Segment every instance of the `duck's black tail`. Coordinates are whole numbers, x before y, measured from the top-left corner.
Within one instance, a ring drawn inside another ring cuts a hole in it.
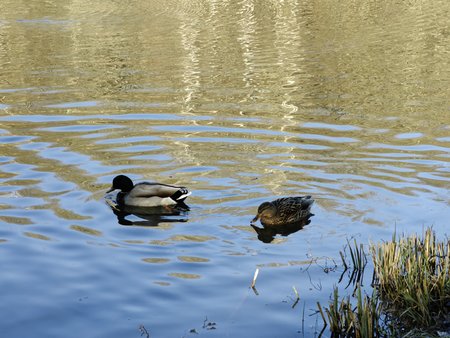
[[[170,198],[175,201],[177,202],[181,202],[185,200],[191,193],[186,188],[182,187],[173,194]]]

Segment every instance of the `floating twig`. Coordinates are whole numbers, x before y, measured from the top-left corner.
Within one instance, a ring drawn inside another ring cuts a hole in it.
[[[141,331],[141,336],[144,336],[144,334],[146,338],[150,338],[150,334],[149,333],[145,327],[145,326],[141,324],[139,327],[140,333]]]
[[[203,325],[203,329],[210,330],[214,330],[216,329],[216,325],[218,325],[214,322],[210,322],[207,317],[206,315]]]
[[[305,329],[304,331],[305,315],[305,305],[306,305],[304,301],[302,316],[302,329],[303,336],[304,338]]]
[[[258,276],[259,272],[259,268],[256,268],[252,282],[251,287],[253,289],[255,289],[256,280]]]
[[[293,289],[296,296],[296,299],[293,305],[292,306],[293,309],[297,304],[299,302],[300,298],[299,294],[295,287],[296,286],[292,286]]]

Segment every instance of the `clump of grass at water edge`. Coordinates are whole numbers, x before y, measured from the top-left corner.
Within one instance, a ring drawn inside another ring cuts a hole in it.
[[[365,294],[358,278],[352,295],[340,298],[337,286],[328,306],[322,307],[318,302],[318,308],[324,322],[325,326],[329,327],[332,337],[385,337],[389,336],[414,337],[450,337],[450,242],[447,237],[441,241],[437,239],[434,231],[428,227],[422,236],[412,235],[393,236],[392,241],[370,244],[369,249],[373,266],[372,295]],[[355,243],[348,243],[351,256],[351,261],[347,263],[342,253],[343,266],[347,268],[352,267],[359,275],[366,265],[360,265],[366,255],[362,246]]]

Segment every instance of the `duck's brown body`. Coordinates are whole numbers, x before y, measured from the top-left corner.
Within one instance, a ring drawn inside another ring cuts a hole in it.
[[[290,197],[280,198],[270,202],[264,202],[259,206],[257,214],[251,223],[253,223],[260,219],[261,223],[266,226],[276,226],[297,223],[306,220],[313,215],[309,212],[314,201],[310,196],[298,196],[296,197]]]

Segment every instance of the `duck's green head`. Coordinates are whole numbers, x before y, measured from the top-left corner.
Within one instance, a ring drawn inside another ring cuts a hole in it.
[[[132,180],[128,177],[124,175],[117,175],[113,180],[112,187],[106,192],[111,192],[111,191],[119,189],[123,192],[128,192],[132,190],[134,186]]]

